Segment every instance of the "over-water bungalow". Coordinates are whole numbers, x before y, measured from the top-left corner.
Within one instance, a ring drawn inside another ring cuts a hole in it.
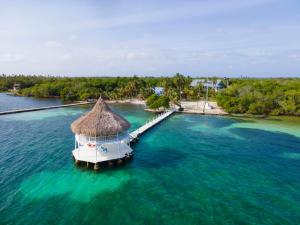
[[[103,99],[99,98],[92,110],[72,123],[71,129],[75,135],[75,148],[72,152],[74,158],[77,163],[85,162],[89,167],[89,164],[94,165],[94,169],[99,169],[100,164],[106,163],[110,164],[114,162],[120,163],[125,159],[132,158],[132,150],[130,146],[130,140],[128,130],[130,127],[130,123],[125,119],[111,110]]]

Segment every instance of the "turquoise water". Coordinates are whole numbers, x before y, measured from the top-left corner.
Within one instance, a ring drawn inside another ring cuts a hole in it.
[[[70,123],[89,109],[83,107],[69,108],[10,115],[0,117],[0,224],[159,224],[300,224],[300,124],[291,125],[280,122],[238,120],[230,118],[177,114],[168,119],[144,135],[134,147],[134,159],[124,166],[98,172],[77,168],[70,157],[74,142],[74,137],[70,130]],[[132,130],[144,123],[152,114],[144,112],[142,106],[114,105],[113,108],[133,123]]]
[[[30,108],[46,106],[60,105],[61,104],[61,100],[59,99],[39,99],[26,97],[22,97],[9,95],[6,93],[0,93],[0,112],[3,111],[13,110],[17,109]]]

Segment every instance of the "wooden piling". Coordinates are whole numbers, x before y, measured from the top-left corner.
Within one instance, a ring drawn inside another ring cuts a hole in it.
[[[96,170],[96,171],[100,169],[100,165],[97,163],[95,163],[94,166],[94,170]]]

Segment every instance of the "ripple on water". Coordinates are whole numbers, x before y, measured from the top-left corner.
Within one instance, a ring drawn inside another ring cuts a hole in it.
[[[94,197],[99,194],[107,192],[113,192],[117,190],[129,181],[130,177],[127,173],[120,171],[109,173],[102,174],[98,173],[83,173],[82,171],[78,171],[74,170],[72,173],[65,171],[57,171],[53,172],[47,171],[36,174],[27,179],[22,183],[21,182],[20,190],[24,197],[29,200],[36,201],[48,199],[54,197],[64,196],[74,201],[81,202],[85,203],[90,201]]]

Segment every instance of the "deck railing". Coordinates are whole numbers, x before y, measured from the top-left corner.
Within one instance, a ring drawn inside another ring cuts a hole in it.
[[[120,142],[129,141],[129,135],[127,131],[126,133],[122,133],[117,135],[106,136],[96,137],[90,137],[82,135],[75,135],[75,137],[78,143],[82,144],[86,144],[89,143],[94,144],[111,143]]]
[[[139,135],[150,128],[151,127],[167,117],[171,114],[176,111],[175,109],[171,109],[159,114],[158,114],[154,117],[146,121],[146,123],[142,126],[140,127],[136,130],[130,133],[131,139],[131,140],[136,138]]]

